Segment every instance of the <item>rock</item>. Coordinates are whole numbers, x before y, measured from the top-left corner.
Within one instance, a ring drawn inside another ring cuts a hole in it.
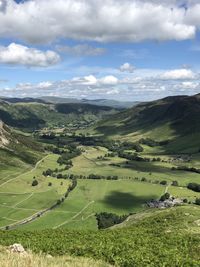
[[[14,243],[16,244],[14,244],[10,246],[9,247],[9,251],[12,253],[26,254],[26,252],[23,246],[20,244]]]
[[[53,256],[49,254],[48,254],[45,256],[49,259],[53,258]]]

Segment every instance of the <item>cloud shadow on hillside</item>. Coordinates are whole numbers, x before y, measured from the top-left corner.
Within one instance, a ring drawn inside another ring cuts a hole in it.
[[[148,201],[152,199],[155,199],[156,197],[152,195],[150,196],[137,196],[131,193],[127,193],[118,191],[113,191],[108,195],[106,196],[102,202],[107,205],[111,206],[113,208],[119,209],[130,210],[131,208],[135,208],[144,204]]]

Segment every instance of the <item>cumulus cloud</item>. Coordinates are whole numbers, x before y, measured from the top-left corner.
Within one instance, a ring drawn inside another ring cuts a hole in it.
[[[80,77],[74,77],[71,82],[72,83],[80,85],[96,85],[97,83],[98,82],[96,77],[92,75],[88,75],[90,76]]]
[[[114,85],[118,84],[119,81],[118,78],[114,77],[116,76],[108,75],[110,76],[106,76],[100,79],[99,82],[104,85]]]
[[[0,10],[0,37],[14,37],[30,43],[44,43],[53,41],[60,38],[106,42],[120,41],[137,42],[147,40],[156,40],[160,41],[171,40],[184,40],[194,38],[197,28],[200,28],[200,19],[199,15],[200,5],[188,0],[187,11],[184,5],[180,5],[180,1],[168,1],[158,0],[154,1],[150,0],[146,1],[132,0],[107,0],[103,1],[97,0],[89,0],[85,1],[79,0],[28,0],[18,4],[13,0],[0,0],[2,13]]]
[[[135,69],[135,67],[129,63],[124,63],[124,64],[120,66],[120,71],[122,72],[126,72],[133,73]]]
[[[114,73],[116,74],[112,76],[109,69],[106,74],[98,75],[92,74],[59,81],[43,81],[37,84],[27,83],[21,83],[12,88],[0,86],[0,95],[19,96],[32,96],[37,97],[43,95],[47,95],[64,97],[85,98],[105,98],[124,100],[131,100],[129,99],[147,101],[164,97],[168,95],[189,94],[196,94],[200,89],[200,83],[198,74],[189,69],[191,75],[186,74],[177,70],[183,75],[178,75],[176,70],[171,71],[155,70],[154,71],[146,69],[136,69],[135,73],[128,73],[122,76],[119,71]],[[160,77],[165,74],[165,79]]]
[[[46,67],[57,64],[60,60],[60,56],[56,53],[53,51],[47,50],[49,51],[44,52],[33,48],[29,48],[25,46],[14,43],[11,43],[10,45],[6,47],[4,46],[0,46],[0,63],[15,65],[22,65],[34,67]]]
[[[192,70],[188,69],[177,69],[173,70],[167,71],[160,75],[161,80],[162,79],[169,80],[180,80],[184,79],[182,80],[189,79],[195,79],[197,75],[198,74],[195,74]]]
[[[76,77],[71,80],[71,83],[82,85],[91,85],[95,86],[110,85],[117,85],[119,80],[118,79],[117,77],[111,75],[105,76],[101,78],[97,79],[94,75],[90,75],[82,78],[80,77]]]
[[[200,83],[198,82],[192,82],[186,81],[188,82],[182,82],[180,86],[181,88],[186,89],[195,89],[199,87]]]
[[[99,56],[105,53],[107,51],[104,48],[96,47],[91,46],[87,44],[78,44],[80,45],[72,46],[57,46],[57,50],[60,52],[75,56],[81,57],[82,56]]]

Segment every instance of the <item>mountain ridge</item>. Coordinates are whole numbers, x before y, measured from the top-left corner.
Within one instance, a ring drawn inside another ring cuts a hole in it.
[[[80,124],[85,125],[96,122],[97,120],[101,119],[105,116],[118,112],[118,110],[114,108],[106,106],[99,106],[90,104],[76,103],[63,103],[55,104],[51,103],[29,102],[32,100],[28,98],[28,102],[21,102],[17,101],[16,103],[5,101],[1,99],[0,102],[0,119],[10,126],[23,129],[27,129],[32,131],[40,128],[56,126],[61,127],[66,126],[70,124]]]
[[[200,95],[199,94],[192,96],[177,96],[167,97],[162,99],[140,104],[134,107],[113,115],[110,118],[100,121],[95,128],[96,132],[112,137],[117,136],[126,139],[133,139],[136,141],[140,139],[149,137],[156,140],[161,141],[168,139],[177,143],[182,143],[182,147],[186,141],[190,144],[195,143],[196,147],[196,151],[198,151],[200,144],[199,138],[200,126]]]

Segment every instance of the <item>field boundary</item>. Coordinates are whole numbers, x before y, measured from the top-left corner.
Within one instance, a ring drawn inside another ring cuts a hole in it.
[[[62,223],[57,226],[53,227],[53,229],[55,229],[59,228],[64,225],[78,217],[80,215],[81,215],[82,212],[87,209],[90,205],[94,203],[95,201],[94,200],[90,202],[85,206],[77,213],[72,217],[66,221]]]
[[[60,200],[58,201],[50,207],[40,211],[24,219],[20,220],[17,222],[10,225],[5,226],[1,227],[0,226],[0,230],[11,230],[15,229],[20,226],[31,222],[39,218],[48,212],[54,209],[62,203],[68,196],[69,192],[76,188],[77,182],[76,180],[75,183],[70,186],[70,184],[67,190],[63,196],[63,198],[62,196],[63,201]],[[17,209],[17,207],[14,207],[14,209]]]
[[[39,166],[41,162],[51,155],[52,154],[49,154],[47,155],[38,161],[33,168],[28,171],[21,174],[5,182],[0,185],[0,189],[1,188],[6,184],[12,181],[16,180],[22,176],[27,174],[30,173],[31,173],[36,170],[38,166]]]

